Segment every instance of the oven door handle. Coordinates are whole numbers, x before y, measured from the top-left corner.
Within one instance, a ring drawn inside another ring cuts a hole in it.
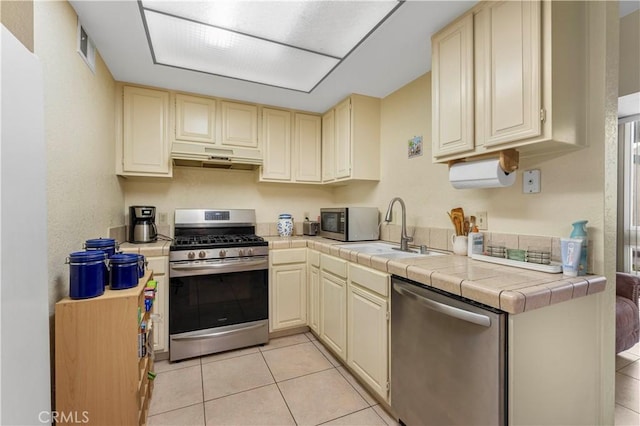
[[[262,266],[266,268],[268,267],[268,261],[263,259],[255,261],[245,261],[230,263],[216,263],[208,264],[186,265],[171,265],[171,270],[182,271],[211,270],[230,269],[241,271],[248,267],[255,267]]]
[[[262,323],[261,324],[257,324],[237,329],[203,334],[187,336],[173,337],[172,336],[172,340],[178,341],[183,340],[193,340],[204,339],[213,337],[217,337],[236,333],[254,329],[261,328],[266,326],[266,324]]]

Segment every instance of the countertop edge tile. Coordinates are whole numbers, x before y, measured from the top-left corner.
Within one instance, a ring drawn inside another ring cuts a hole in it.
[[[387,263],[387,267],[388,273],[392,273],[391,274],[400,276],[404,278],[408,278],[407,271],[407,270],[410,265],[404,264],[404,263],[393,260],[389,260]]]
[[[325,239],[321,237],[305,236],[296,236],[285,239],[281,237],[266,237],[270,249],[305,247],[383,272],[393,274],[464,297],[468,298],[504,311],[510,314],[517,314],[597,293],[605,290],[607,281],[605,277],[594,275],[575,277],[569,277],[559,274],[533,274],[515,267],[496,265],[493,269],[499,270],[501,274],[523,275],[531,280],[505,287],[495,287],[481,284],[482,279],[471,280],[463,271],[457,271],[453,275],[444,269],[454,270],[462,264],[487,266],[486,262],[477,261],[461,256],[448,256],[450,263],[441,261],[434,262],[428,258],[416,263],[416,260],[388,259],[334,246],[345,242]],[[169,243],[162,247],[168,249]]]
[[[524,312],[525,304],[525,298],[522,294],[512,290],[502,290],[500,293],[500,305],[499,309],[507,312],[512,314],[516,314]]]

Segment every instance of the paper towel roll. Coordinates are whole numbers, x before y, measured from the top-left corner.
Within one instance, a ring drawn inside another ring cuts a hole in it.
[[[479,188],[485,188],[506,187],[512,185],[516,179],[516,172],[507,173],[502,170],[499,163],[499,159],[488,159],[484,160],[457,163],[452,165],[449,170],[449,178],[452,185],[456,189]]]

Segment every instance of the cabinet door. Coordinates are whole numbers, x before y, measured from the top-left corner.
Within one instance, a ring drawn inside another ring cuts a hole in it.
[[[210,143],[215,143],[215,119],[216,101],[212,99],[191,96],[180,94],[176,94],[175,139],[182,140]]]
[[[322,117],[322,182],[329,182],[335,180],[335,110],[332,109],[324,115]]]
[[[311,329],[318,334],[320,333],[320,272],[318,267],[309,266],[308,287],[309,290],[308,295],[308,324]]]
[[[170,146],[168,134],[168,122],[169,96],[168,92],[159,91],[136,87],[125,86],[123,96],[123,155],[122,162],[124,175],[128,172],[159,175],[168,175],[170,171]]]
[[[154,335],[154,347],[153,345],[154,352],[162,352],[168,350],[168,318],[167,314],[168,310],[168,283],[166,275],[154,275],[154,278],[157,282],[157,288],[156,295],[152,310],[155,318],[153,331]]]
[[[271,270],[271,306],[270,319],[271,331],[297,326],[303,326],[307,324],[307,320],[306,307],[307,303],[306,296],[306,264],[293,264],[295,265],[273,266]]]
[[[320,337],[322,341],[333,349],[333,350],[341,359],[346,360],[347,351],[346,346],[346,300],[347,296],[346,291],[346,281],[325,272],[321,272],[321,288],[320,292],[321,300],[320,306],[321,310],[320,323]]]
[[[388,301],[370,292],[350,284],[348,303],[348,353],[347,362],[354,372],[382,397],[387,399],[389,374],[388,369]]]
[[[432,89],[433,93],[432,114],[433,128],[432,132],[433,142],[433,155],[438,156],[474,150],[474,103],[473,22],[473,16],[468,14],[432,37]]]
[[[501,1],[487,6],[476,15],[475,20],[477,113],[478,128],[476,135],[478,145],[489,146],[539,136],[541,132],[541,104],[542,100],[541,87],[541,3],[537,1]]]
[[[321,182],[322,177],[321,162],[321,117],[307,114],[296,113],[294,123],[294,159],[295,181],[300,182]]]
[[[350,177],[351,171],[351,99],[347,99],[335,107],[335,152],[334,156],[335,160],[335,179]]]
[[[261,178],[267,180],[290,181],[291,177],[291,112],[265,108],[263,110],[262,130],[263,134],[262,138],[263,142],[264,161],[262,167]]]
[[[257,106],[253,105],[223,101],[221,102],[222,120],[222,145],[256,148],[258,147],[257,112]]]

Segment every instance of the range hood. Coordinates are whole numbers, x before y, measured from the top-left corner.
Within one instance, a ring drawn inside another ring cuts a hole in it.
[[[178,142],[174,141],[172,147],[171,156],[174,166],[206,168],[220,168],[250,170],[254,169],[263,163],[261,151],[254,148],[226,147],[224,148],[208,146],[204,144]]]

